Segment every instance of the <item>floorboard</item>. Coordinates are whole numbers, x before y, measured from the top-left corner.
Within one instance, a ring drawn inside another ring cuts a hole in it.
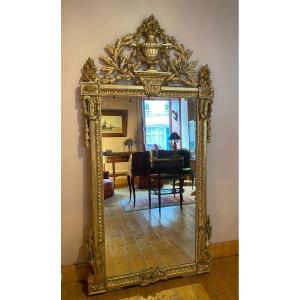
[[[131,273],[140,271],[146,268],[152,268],[158,266],[164,267],[181,264],[195,262],[195,204],[190,204],[184,205],[182,210],[177,206],[162,207],[160,212],[158,208],[146,209],[129,212],[125,212],[121,205],[121,201],[125,199],[129,200],[129,195],[127,187],[115,189],[115,197],[105,200],[105,218],[106,256],[107,276],[109,277]],[[147,191],[143,190],[136,190],[137,197],[148,197]],[[185,195],[193,199],[190,195],[192,191],[191,187],[185,187]]]

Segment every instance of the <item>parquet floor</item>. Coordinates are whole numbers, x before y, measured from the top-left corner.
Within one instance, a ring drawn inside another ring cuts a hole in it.
[[[238,256],[228,256],[230,257],[219,258],[215,258],[212,262],[210,273],[184,278],[180,278],[156,283],[147,287],[134,287],[118,291],[110,292],[105,294],[87,297],[85,293],[85,285],[81,283],[63,284],[62,287],[62,300],[107,300],[109,299],[114,300],[118,299],[122,300],[165,299],[179,300],[183,299],[192,300],[238,300]]]
[[[115,189],[115,197],[105,200],[105,221],[106,271],[108,277],[126,274],[141,271],[142,269],[159,266],[163,267],[187,263],[195,261],[195,205],[191,204],[183,205],[182,212],[180,206],[162,207],[160,214],[158,208],[147,209],[129,212],[125,212],[120,205],[120,201],[124,199],[130,199],[127,188]],[[190,194],[192,190],[190,187],[185,187],[186,194]],[[137,191],[137,193],[144,193],[147,200],[148,195],[146,191]]]

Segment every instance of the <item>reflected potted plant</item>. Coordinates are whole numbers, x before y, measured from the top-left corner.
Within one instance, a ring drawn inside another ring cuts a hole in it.
[[[125,148],[127,145],[128,149],[128,152],[131,153],[132,151],[133,146],[134,144],[134,140],[131,138],[126,139],[123,143],[124,147],[124,151],[125,153]]]

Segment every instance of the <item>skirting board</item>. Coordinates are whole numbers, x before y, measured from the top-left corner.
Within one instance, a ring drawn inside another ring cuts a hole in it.
[[[73,283],[79,281],[86,280],[90,271],[88,263],[80,263],[82,264],[65,265],[61,267],[62,283]],[[239,251],[238,248],[238,240],[232,240],[234,241],[229,241],[211,244],[209,247],[209,251],[212,257],[214,258],[238,255]]]

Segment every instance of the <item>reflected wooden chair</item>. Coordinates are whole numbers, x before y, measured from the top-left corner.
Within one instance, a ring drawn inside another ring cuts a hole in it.
[[[191,166],[190,159],[191,161],[191,154],[189,150],[187,149],[182,148],[182,149],[177,150],[177,154],[183,157],[184,159],[183,173],[185,176],[189,176],[190,179],[192,184],[192,190],[194,187],[194,172]]]
[[[134,207],[135,205],[136,200],[135,185],[135,177],[141,176],[146,177],[148,176],[149,172],[148,167],[149,163],[148,163],[150,155],[151,154],[147,151],[142,151],[144,152],[137,152],[133,153],[129,161],[129,172],[127,176],[128,181],[130,189],[130,200],[131,198],[131,190],[132,190],[134,202]]]
[[[161,196],[165,195],[174,194],[172,195],[180,194],[180,205],[182,211],[183,193],[184,177],[183,170],[184,160],[183,158],[179,159],[174,159],[167,158],[163,159],[158,159],[156,160],[148,178],[148,186],[149,204],[149,208],[151,208],[151,195],[158,195],[159,212],[161,209]],[[161,188],[161,181],[166,179],[173,180],[173,188]],[[158,180],[157,188],[152,188],[151,185],[152,180]],[[175,186],[175,182],[177,179],[179,182],[179,186],[177,189]]]
[[[174,151],[172,150],[158,150],[157,153],[157,158],[160,159],[166,159],[172,157],[173,154],[174,156]],[[173,186],[173,190],[175,191],[175,186],[176,180],[174,179],[172,180]],[[175,196],[175,192],[173,194],[174,198]]]

